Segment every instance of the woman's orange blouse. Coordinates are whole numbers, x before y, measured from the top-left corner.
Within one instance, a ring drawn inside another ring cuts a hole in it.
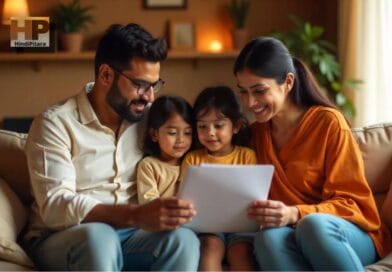
[[[270,122],[251,124],[252,134],[252,145],[257,155],[260,164],[272,164],[276,166],[270,191],[270,199],[281,201],[287,205],[294,205],[299,209],[300,217],[316,212],[329,214],[341,217],[355,224],[368,233],[373,241],[380,257],[385,256],[392,248],[392,237],[386,225],[381,223],[374,199],[365,177],[363,160],[360,151],[347,123],[341,113],[334,109],[321,106],[314,106],[307,110],[295,131],[288,141],[283,145],[279,152],[275,152],[271,137]]]

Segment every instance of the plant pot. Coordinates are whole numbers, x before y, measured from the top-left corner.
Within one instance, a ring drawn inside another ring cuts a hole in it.
[[[249,37],[249,34],[247,29],[243,28],[244,29],[234,29],[232,32],[233,41],[233,45],[234,49],[241,49],[245,46],[248,41]]]
[[[74,52],[80,52],[82,48],[83,36],[83,34],[78,32],[74,33],[68,33],[60,32],[59,35],[60,42],[61,48],[63,51]]]

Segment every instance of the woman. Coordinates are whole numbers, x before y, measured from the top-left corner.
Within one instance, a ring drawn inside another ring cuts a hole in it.
[[[321,91],[311,73],[299,59],[292,58],[286,47],[279,41],[273,38],[261,37],[250,42],[242,50],[234,65],[234,73],[237,80],[241,100],[254,115],[256,121],[252,126],[252,145],[256,152],[259,163],[275,165],[275,171],[268,201],[256,201],[249,206],[248,215],[262,227],[255,240],[255,249],[257,261],[263,270],[363,270],[363,266],[371,264],[391,250],[391,237],[386,226],[381,223],[371,191],[364,175],[364,164],[358,147],[343,116]]]

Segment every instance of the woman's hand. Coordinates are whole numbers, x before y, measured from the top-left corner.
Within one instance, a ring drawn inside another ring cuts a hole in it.
[[[294,224],[298,221],[299,217],[299,213],[298,209],[294,206],[286,206],[283,202],[279,201],[271,200],[259,200],[251,203],[248,209],[248,217],[256,221],[260,226],[265,227],[277,227],[289,225]]]

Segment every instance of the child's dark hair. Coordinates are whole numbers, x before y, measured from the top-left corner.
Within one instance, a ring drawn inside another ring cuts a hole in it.
[[[154,129],[158,130],[173,114],[177,114],[181,116],[185,121],[193,127],[194,122],[192,108],[190,104],[183,98],[178,96],[161,96],[154,101],[151,106],[147,119],[147,123],[144,138],[143,146],[143,150],[144,156],[160,156],[160,148],[157,142],[152,141],[150,131]],[[192,134],[192,139],[194,139],[194,132],[194,128]]]
[[[248,127],[248,122],[243,113],[239,102],[233,90],[226,86],[215,86],[206,88],[198,95],[195,101],[193,109],[194,115],[194,119],[196,120],[206,114],[211,110],[215,110],[223,115],[227,118],[231,120],[233,127],[238,127],[239,129],[238,133],[233,135],[232,140],[232,144],[237,145],[248,146],[250,139],[250,130]]]

